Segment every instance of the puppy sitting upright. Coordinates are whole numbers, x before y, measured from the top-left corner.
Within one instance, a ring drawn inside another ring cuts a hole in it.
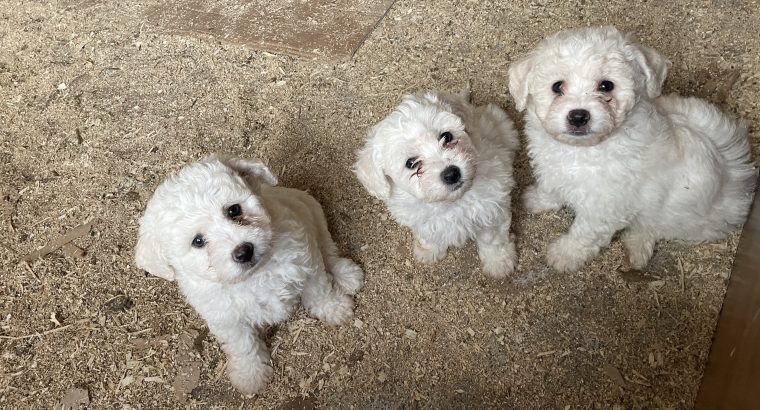
[[[268,350],[258,333],[261,327],[281,322],[287,319],[299,296],[309,313],[331,325],[343,324],[353,315],[353,295],[361,288],[363,275],[361,269],[350,260],[338,257],[319,203],[303,191],[267,186],[276,184],[277,180],[267,167],[257,160],[226,159],[212,155],[197,163],[188,165],[159,186],[149,202],[140,223],[136,255],[136,265],[154,275],[177,282],[187,300],[205,320],[227,354],[229,377],[236,388],[247,395],[263,390],[272,373]]]
[[[565,30],[544,40],[528,55],[509,68],[509,88],[518,110],[525,112],[528,149],[537,183],[526,190],[522,200],[529,211],[540,212],[570,206],[575,212],[575,219],[569,231],[548,246],[547,257],[549,264],[558,271],[575,271],[607,245],[615,232],[625,229],[623,240],[633,267],[643,268],[652,255],[655,242],[661,239],[677,239],[689,241],[710,241],[741,225],[746,218],[757,175],[750,161],[746,124],[728,118],[713,106],[699,99],[660,95],[669,63],[654,50],[636,43],[633,38],[612,27]]]
[[[360,152],[354,170],[360,181],[371,194],[384,201],[397,222],[410,228],[414,236],[414,254],[417,260],[426,263],[436,262],[445,256],[448,246],[464,246],[467,239],[476,238],[484,272],[493,278],[504,278],[513,271],[516,263],[515,247],[509,233],[511,220],[510,192],[514,184],[512,176],[512,159],[518,143],[512,123],[503,111],[493,105],[475,107],[469,103],[469,90],[457,95],[427,91],[405,97],[397,109],[370,130],[367,143]]]

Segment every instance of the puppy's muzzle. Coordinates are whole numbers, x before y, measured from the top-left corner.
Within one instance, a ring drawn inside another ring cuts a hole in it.
[[[448,185],[452,185],[458,183],[461,179],[461,172],[459,167],[451,165],[447,167],[442,171],[441,176],[442,180]]]
[[[247,263],[252,261],[254,254],[254,247],[252,243],[248,242],[244,242],[233,249],[232,253],[232,257],[235,262],[240,263]]]
[[[584,134],[588,132],[587,125],[590,120],[590,115],[589,111],[582,109],[575,109],[568,112],[567,120],[570,126],[570,132],[573,134]]]
[[[461,173],[460,168],[456,166],[450,165],[444,169],[441,173],[441,178],[446,185],[453,186],[452,188],[455,190],[461,186]]]

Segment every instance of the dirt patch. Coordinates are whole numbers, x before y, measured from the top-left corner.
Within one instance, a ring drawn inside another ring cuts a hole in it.
[[[147,10],[146,18],[169,32],[211,36],[219,40],[247,45],[260,50],[305,57],[316,57],[333,60],[352,56],[370,32],[385,14],[394,0],[342,0],[304,1],[299,0],[261,1],[217,0],[213,1],[190,1],[168,2]]]

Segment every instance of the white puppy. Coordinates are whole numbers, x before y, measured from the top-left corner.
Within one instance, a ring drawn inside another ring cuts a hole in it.
[[[429,91],[406,96],[396,110],[369,131],[368,140],[353,168],[359,180],[372,195],[384,201],[397,222],[410,228],[415,236],[414,255],[420,262],[431,263],[444,258],[448,247],[464,245],[467,240],[475,237],[484,272],[495,278],[504,278],[513,271],[516,263],[515,247],[509,233],[511,220],[510,193],[514,185],[512,174],[512,161],[518,142],[512,122],[502,110],[493,105],[475,107],[469,103],[469,90],[458,95]]]
[[[361,288],[363,275],[361,269],[350,260],[338,257],[319,203],[305,192],[292,189],[267,186],[276,184],[277,178],[260,161],[233,159],[210,156],[200,162],[186,166],[158,187],[140,220],[139,239],[136,248],[136,262],[139,267],[167,280],[176,280],[186,299],[206,321],[210,330],[221,343],[229,358],[228,371],[233,385],[246,395],[261,392],[272,373],[268,349],[259,335],[260,328],[286,320],[299,297],[309,313],[331,325],[343,324],[353,315],[353,295]]]
[[[652,254],[655,242],[660,239],[678,239],[690,241],[710,241],[741,225],[747,215],[757,175],[750,161],[746,124],[728,118],[713,106],[699,99],[659,95],[670,63],[654,50],[639,44],[629,35],[623,34],[612,26],[563,31],[542,41],[533,51],[509,68],[509,88],[519,112],[525,110],[528,149],[537,183],[526,190],[522,200],[529,211],[540,212],[570,206],[575,212],[575,219],[570,231],[549,245],[547,256],[549,264],[558,271],[575,271],[607,245],[615,232],[625,229],[623,240],[633,267],[644,268]]]

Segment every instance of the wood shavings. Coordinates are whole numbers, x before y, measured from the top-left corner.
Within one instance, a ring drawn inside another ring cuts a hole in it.
[[[93,219],[71,229],[42,248],[30,253],[22,258],[23,261],[31,261],[43,257],[64,245],[76,239],[89,233],[94,223]]]
[[[758,79],[760,9],[719,1],[686,8],[684,0],[652,3],[648,8],[624,1],[586,2],[582,10],[571,3],[533,8],[518,2],[397,2],[353,58],[337,64],[288,57],[183,34],[165,36],[141,18],[147,10],[142,2],[64,0],[65,9],[42,2],[25,2],[3,9],[8,56],[0,58],[0,98],[8,105],[0,146],[0,173],[7,184],[4,216],[5,246],[1,246],[3,308],[14,316],[0,324],[4,371],[0,376],[0,396],[21,408],[49,408],[80,382],[93,392],[91,408],[155,409],[200,408],[276,408],[300,393],[299,380],[320,371],[304,393],[326,408],[414,408],[418,391],[432,399],[424,407],[533,408],[645,407],[690,408],[699,384],[737,239],[694,247],[666,241],[657,244],[652,264],[627,278],[614,271],[628,262],[619,235],[579,273],[561,276],[546,266],[546,246],[570,228],[573,214],[565,211],[531,215],[520,204],[520,191],[534,181],[526,150],[518,151],[514,161],[513,222],[520,262],[511,281],[496,283],[482,276],[476,243],[447,251],[447,257],[430,267],[412,259],[413,235],[389,217],[385,204],[369,196],[350,169],[369,129],[395,107],[403,95],[421,88],[457,89],[473,78],[473,100],[503,107],[521,133],[524,125],[507,90],[506,68],[559,26],[613,24],[635,33],[674,62],[663,91],[720,99],[706,88],[702,68],[720,62],[714,80],[726,85],[731,64],[741,75],[720,108],[749,121],[754,159],[760,154]],[[177,337],[184,329],[203,328],[203,320],[183,299],[174,282],[147,278],[133,264],[138,218],[159,182],[182,165],[214,150],[261,157],[280,173],[283,186],[309,189],[323,205],[339,252],[361,264],[367,281],[356,299],[356,313],[365,325],[332,327],[306,321],[309,312],[300,307],[275,332],[264,330],[276,371],[265,393],[251,400],[236,392],[225,375],[226,357],[219,342],[204,343],[193,354],[202,364],[199,385],[184,406],[171,391],[178,370]],[[16,261],[93,216],[98,219],[88,235],[68,242],[87,251],[83,258],[68,254],[65,246],[30,264]],[[605,360],[619,367],[630,389],[622,391],[600,370]],[[111,311],[102,304],[121,292],[136,302],[132,309]],[[329,373],[322,373],[322,357],[332,351]],[[693,33],[718,27],[707,42]],[[665,280],[656,291],[659,307],[647,282]],[[403,336],[406,327],[419,333],[414,341]],[[681,287],[678,257],[683,261],[685,285]],[[48,318],[52,311],[64,327],[58,328]],[[127,375],[134,378],[127,387],[116,388]],[[217,4],[243,4],[235,0],[211,0]],[[556,352],[537,359],[535,355],[557,348]],[[634,375],[636,367],[649,381]]]
[[[65,255],[74,258],[82,258],[86,254],[85,250],[71,243],[66,243],[62,245],[62,250]]]
[[[90,403],[89,393],[86,389],[78,388],[72,388],[72,389],[67,390],[62,400],[54,406],[54,410],[77,410],[81,408],[81,406],[88,406]]]
[[[555,354],[558,351],[556,350],[552,350],[543,352],[537,354],[536,357],[542,357]]]
[[[310,396],[305,397],[298,397],[290,399],[283,403],[280,409],[283,410],[313,410],[318,408],[317,400]]]
[[[607,363],[605,363],[602,368],[603,372],[617,385],[622,388],[627,388],[627,385],[621,373],[618,369],[611,365]]]
[[[188,330],[181,333],[179,337],[179,348],[175,360],[177,364],[177,373],[174,381],[172,385],[174,390],[175,396],[179,402],[184,403],[187,401],[187,397],[199,383],[201,363],[196,358],[194,353],[195,339],[199,336],[199,332],[195,330]]]
[[[46,331],[39,333],[30,334],[21,336],[0,336],[0,339],[7,340],[19,340],[45,336],[62,331],[68,329],[72,325],[66,325],[59,327]]]

